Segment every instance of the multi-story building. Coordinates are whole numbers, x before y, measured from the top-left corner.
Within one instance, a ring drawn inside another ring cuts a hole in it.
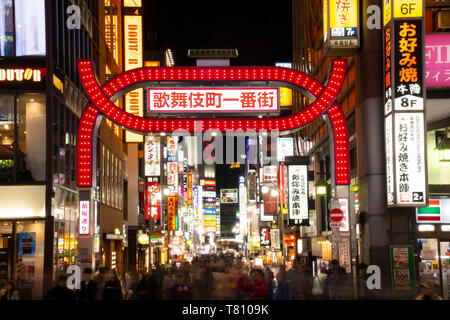
[[[76,186],[76,148],[78,123],[87,99],[78,77],[77,59],[90,59],[94,61],[97,74],[102,82],[110,75],[121,71],[121,53],[120,36],[108,22],[104,1],[36,1],[14,0],[0,2],[0,107],[1,111],[0,184],[1,193],[0,208],[0,252],[8,264],[0,272],[2,282],[7,278],[17,280],[22,298],[41,298],[50,287],[55,276],[73,264],[95,265],[95,261],[79,261],[82,254],[76,244],[80,242],[78,219],[79,213],[79,192]],[[100,127],[99,142],[100,156],[98,176],[100,182],[97,196],[99,221],[103,233],[114,233],[117,228],[123,235],[124,205],[124,150],[121,129],[103,121]],[[111,1],[109,13],[117,19],[120,28],[120,1]],[[113,43],[119,37],[115,51],[107,42]],[[112,246],[104,243],[106,253]],[[99,263],[108,264],[101,255]]]

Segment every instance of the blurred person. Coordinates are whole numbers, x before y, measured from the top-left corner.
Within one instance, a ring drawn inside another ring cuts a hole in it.
[[[109,271],[106,277],[103,290],[102,299],[105,300],[122,300],[123,298],[121,285],[117,275],[115,271]]]
[[[153,273],[151,272],[147,272],[141,280],[137,288],[137,296],[139,300],[155,300],[160,298],[159,294],[160,290],[159,289],[159,285]]]
[[[200,270],[200,275],[199,279],[197,283],[198,286],[197,291],[197,299],[202,300],[210,300],[212,297],[212,293],[213,289],[214,281],[213,275],[211,269],[205,263]]]
[[[316,277],[314,278],[313,283],[312,293],[314,301],[315,300],[327,300],[328,298],[327,277],[327,271],[325,268],[321,268]]]
[[[96,300],[102,300],[104,287],[107,273],[108,270],[103,266],[100,266],[96,272],[94,276],[94,281],[96,282],[97,288]]]
[[[367,280],[369,276],[367,272],[368,265],[364,263],[359,264],[358,281],[358,298],[361,299],[368,299],[369,297],[369,290],[367,286]]]
[[[328,292],[330,300],[337,300],[342,299],[346,278],[346,272],[344,268],[339,265],[339,261],[334,258],[331,262],[331,268],[327,272],[328,277],[327,278]]]
[[[248,272],[241,272],[239,275],[236,288],[236,295],[238,300],[247,300],[248,298],[248,294],[247,289],[250,284],[250,279],[248,276]]]
[[[169,299],[170,295],[170,291],[173,286],[174,286],[176,282],[174,269],[172,268],[168,268],[166,271],[166,272],[163,279],[162,290],[162,298],[166,300],[167,299]]]
[[[416,297],[416,300],[443,300],[443,298],[436,294],[435,291],[435,285],[434,281],[430,280],[426,280],[419,285],[422,289],[422,294]]]
[[[289,287],[286,280],[287,273],[286,272],[285,266],[281,266],[276,276],[276,284],[275,291],[273,297],[274,300],[288,300],[289,298]]]
[[[301,284],[301,261],[299,257],[298,257],[294,260],[293,267],[291,268],[287,271],[286,280],[287,283],[289,288],[289,300],[298,300],[302,298],[302,293],[300,288]]]
[[[78,300],[85,301],[92,301],[96,300],[97,286],[97,284],[92,279],[92,269],[88,267],[83,270],[83,280],[80,284],[80,288],[76,293]]]
[[[67,279],[65,275],[60,275],[57,279],[57,281],[56,286],[51,289],[47,294],[46,296],[46,300],[74,300],[75,298],[74,292],[67,288]]]
[[[180,271],[177,275],[177,281],[175,285],[171,288],[170,295],[170,299],[175,300],[192,300],[193,296],[193,293],[191,287],[187,284],[184,273]]]
[[[251,281],[250,286],[248,292],[250,301],[251,300],[264,300],[268,299],[269,295],[268,291],[267,286],[264,280],[264,273],[262,270],[258,269],[254,269],[251,274]]]
[[[267,287],[268,293],[268,299],[271,300],[273,299],[274,290],[275,288],[274,279],[274,275],[272,271],[269,267],[267,267],[264,272],[264,279]]]
[[[3,289],[0,292],[0,301],[11,300],[19,300],[19,293],[16,289],[15,283],[11,280],[7,280],[5,284]]]

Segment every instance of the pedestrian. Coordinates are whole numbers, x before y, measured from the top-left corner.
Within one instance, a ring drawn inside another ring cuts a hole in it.
[[[435,293],[435,285],[434,281],[430,280],[425,280],[427,281],[422,282],[420,286],[422,288],[422,292],[423,293],[418,296],[417,296],[416,300],[442,300],[444,299]]]
[[[250,301],[251,300],[267,300],[269,297],[268,289],[266,284],[264,280],[264,272],[260,269],[254,269],[251,273],[251,283],[248,292]]]
[[[286,272],[285,266],[280,266],[279,270],[276,276],[276,286],[275,291],[273,297],[274,300],[288,300],[289,298],[289,287],[286,280],[287,273]]]
[[[74,292],[67,288],[67,279],[65,275],[60,275],[57,279],[57,281],[56,286],[51,289],[47,294],[46,296],[46,300],[74,300],[75,298]]]
[[[327,279],[329,298],[332,300],[337,300],[342,299],[342,294],[344,290],[344,287],[346,279],[346,273],[345,269],[340,266],[338,260],[334,259],[331,262],[331,268],[327,272]]]
[[[314,300],[327,300],[328,298],[327,277],[327,271],[325,268],[321,268],[316,277],[314,278],[313,283],[312,295]]]
[[[160,299],[159,292],[159,286],[155,278],[154,274],[150,271],[150,272],[146,273],[142,279],[141,280],[137,288],[137,295],[139,300],[155,300]]]
[[[264,272],[264,279],[267,287],[268,293],[268,298],[269,300],[273,300],[273,296],[275,287],[274,282],[274,275],[272,271],[269,267],[267,267]]]
[[[121,285],[117,275],[115,271],[110,271],[107,275],[105,280],[103,292],[102,297],[103,300],[122,300],[123,298]]]
[[[19,300],[19,293],[16,289],[15,283],[11,280],[7,280],[4,287],[5,288],[0,291],[0,299],[1,301],[10,300]]]
[[[293,267],[288,270],[287,273],[286,280],[289,287],[289,300],[297,300],[302,299],[301,284],[301,261],[299,257],[298,257],[294,260],[293,265]]]
[[[369,290],[367,286],[367,280],[369,276],[367,272],[368,265],[364,263],[359,264],[358,284],[358,297],[360,300],[369,299]]]
[[[103,292],[106,279],[107,271],[106,267],[100,266],[95,275],[94,280],[96,282],[97,288],[96,300],[102,300],[103,296]]]
[[[83,274],[84,279],[83,280],[80,284],[80,288],[76,293],[78,300],[85,301],[92,301],[96,300],[97,288],[97,284],[92,279],[92,269],[88,267],[84,269]]]
[[[170,295],[170,291],[173,286],[175,285],[176,281],[174,274],[175,274],[174,270],[172,268],[168,268],[166,271],[166,272],[163,279],[162,290],[162,298],[165,300],[169,299]]]
[[[193,296],[192,288],[188,285],[185,279],[185,275],[182,271],[177,274],[177,281],[175,285],[171,288],[170,295],[170,299],[173,300],[192,300]]]

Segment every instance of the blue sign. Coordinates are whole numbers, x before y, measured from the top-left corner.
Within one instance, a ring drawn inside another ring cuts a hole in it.
[[[20,233],[19,234],[19,249],[18,251],[19,259],[35,258],[36,238],[36,233],[34,232],[22,232]]]

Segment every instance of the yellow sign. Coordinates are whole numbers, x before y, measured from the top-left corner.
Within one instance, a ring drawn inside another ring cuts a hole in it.
[[[394,1],[394,18],[422,17],[423,15],[423,0],[391,0],[389,1]]]
[[[61,93],[62,95],[64,92],[64,86],[61,80],[54,74],[53,77],[53,84]]]
[[[143,53],[142,30],[142,16],[128,16],[124,16],[124,25],[125,35],[124,39],[125,43],[125,71],[132,69],[143,67]],[[125,111],[140,117],[143,117],[144,113],[143,104],[144,106],[144,96],[143,89],[137,89],[125,95]],[[126,134],[126,142],[143,142],[143,135],[137,134],[127,131]]]
[[[328,29],[328,0],[324,0],[323,3],[323,25],[324,41],[326,41]]]
[[[331,0],[329,4],[330,10],[330,28],[354,28],[358,27],[358,0]]]
[[[142,1],[140,0],[124,0],[124,7],[141,7],[142,5]]]
[[[384,8],[383,12],[384,22],[383,26],[385,26],[390,22],[392,15],[392,0],[384,0]]]
[[[286,106],[292,106],[292,90],[288,88],[284,87],[280,87],[280,105],[281,107]]]
[[[171,196],[169,197],[168,198],[167,217],[167,225],[168,231],[176,231],[177,229],[176,216],[177,213],[178,199],[176,196]]]
[[[138,242],[143,245],[149,244],[149,236],[145,234],[140,234],[138,238]]]
[[[144,66],[147,67],[159,67],[160,65],[160,61],[145,61]]]

